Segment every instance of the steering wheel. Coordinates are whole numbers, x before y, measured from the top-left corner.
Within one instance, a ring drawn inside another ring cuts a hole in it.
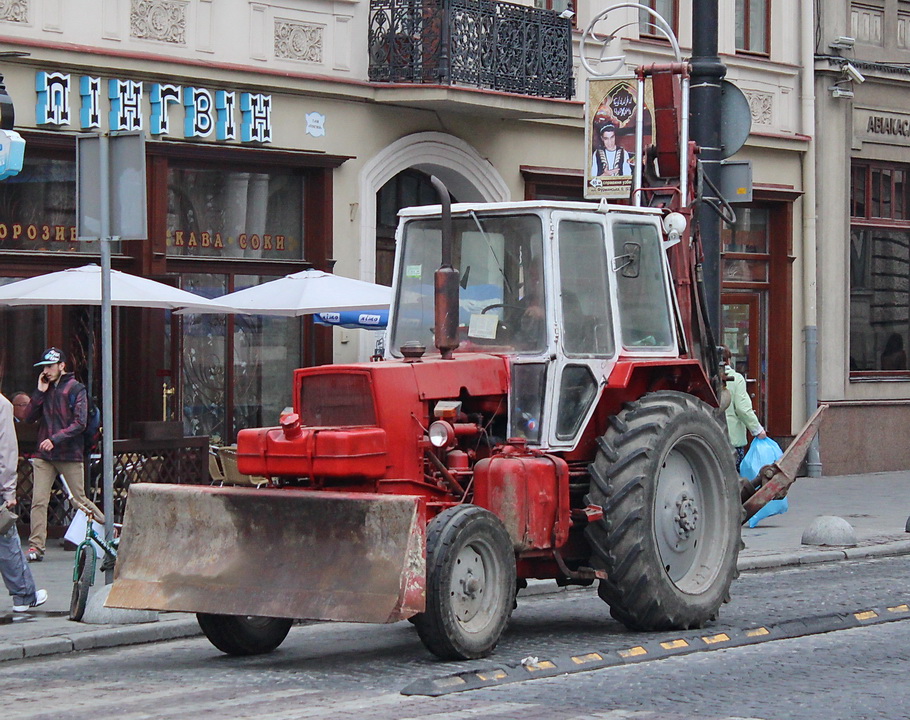
[[[506,303],[495,303],[489,305],[485,307],[481,310],[481,314],[484,314],[493,309],[499,308],[516,310],[520,312],[524,312],[525,308],[519,305]]]

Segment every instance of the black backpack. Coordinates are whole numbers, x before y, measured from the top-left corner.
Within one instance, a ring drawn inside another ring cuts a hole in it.
[[[95,447],[99,439],[102,420],[101,411],[94,399],[86,390],[87,400],[87,406],[86,425],[82,434],[83,440],[84,451],[89,452]],[[69,395],[71,412],[75,410],[76,398],[80,388],[86,388],[83,384],[78,382],[70,389]]]

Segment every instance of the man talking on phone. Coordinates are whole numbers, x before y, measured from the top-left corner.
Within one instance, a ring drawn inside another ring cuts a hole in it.
[[[35,366],[41,368],[37,388],[32,394],[26,418],[30,422],[39,421],[37,453],[32,461],[34,481],[30,516],[31,532],[27,557],[29,563],[42,561],[45,552],[47,532],[47,513],[52,487],[57,474],[62,475],[75,503],[87,507],[98,522],[104,522],[103,514],[85,495],[83,461],[84,448],[83,433],[86,427],[88,404],[86,388],[70,373],[65,372],[66,357],[62,350],[52,346],[46,350]]]

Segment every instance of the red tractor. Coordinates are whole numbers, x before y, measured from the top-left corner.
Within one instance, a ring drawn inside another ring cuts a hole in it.
[[[735,577],[743,512],[740,484],[718,399],[717,365],[696,279],[698,250],[689,233],[687,210],[571,202],[528,202],[453,205],[439,181],[441,204],[401,211],[385,361],[298,369],[293,378],[293,410],[277,427],[242,430],[237,440],[240,471],[273,479],[260,489],[146,484],[131,487],[115,579],[108,605],[195,613],[210,642],[231,655],[269,652],[282,642],[294,619],[380,622],[411,619],[426,647],[440,658],[475,659],[493,651],[515,606],[516,591],[532,578],[554,579],[562,585],[598,583],[598,592],[616,619],[635,631],[698,628],[716,617]]]

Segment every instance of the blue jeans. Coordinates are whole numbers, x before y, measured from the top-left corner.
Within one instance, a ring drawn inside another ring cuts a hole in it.
[[[7,589],[12,597],[14,605],[30,605],[36,601],[36,586],[30,569],[22,549],[15,523],[8,531],[0,536],[0,573]]]

